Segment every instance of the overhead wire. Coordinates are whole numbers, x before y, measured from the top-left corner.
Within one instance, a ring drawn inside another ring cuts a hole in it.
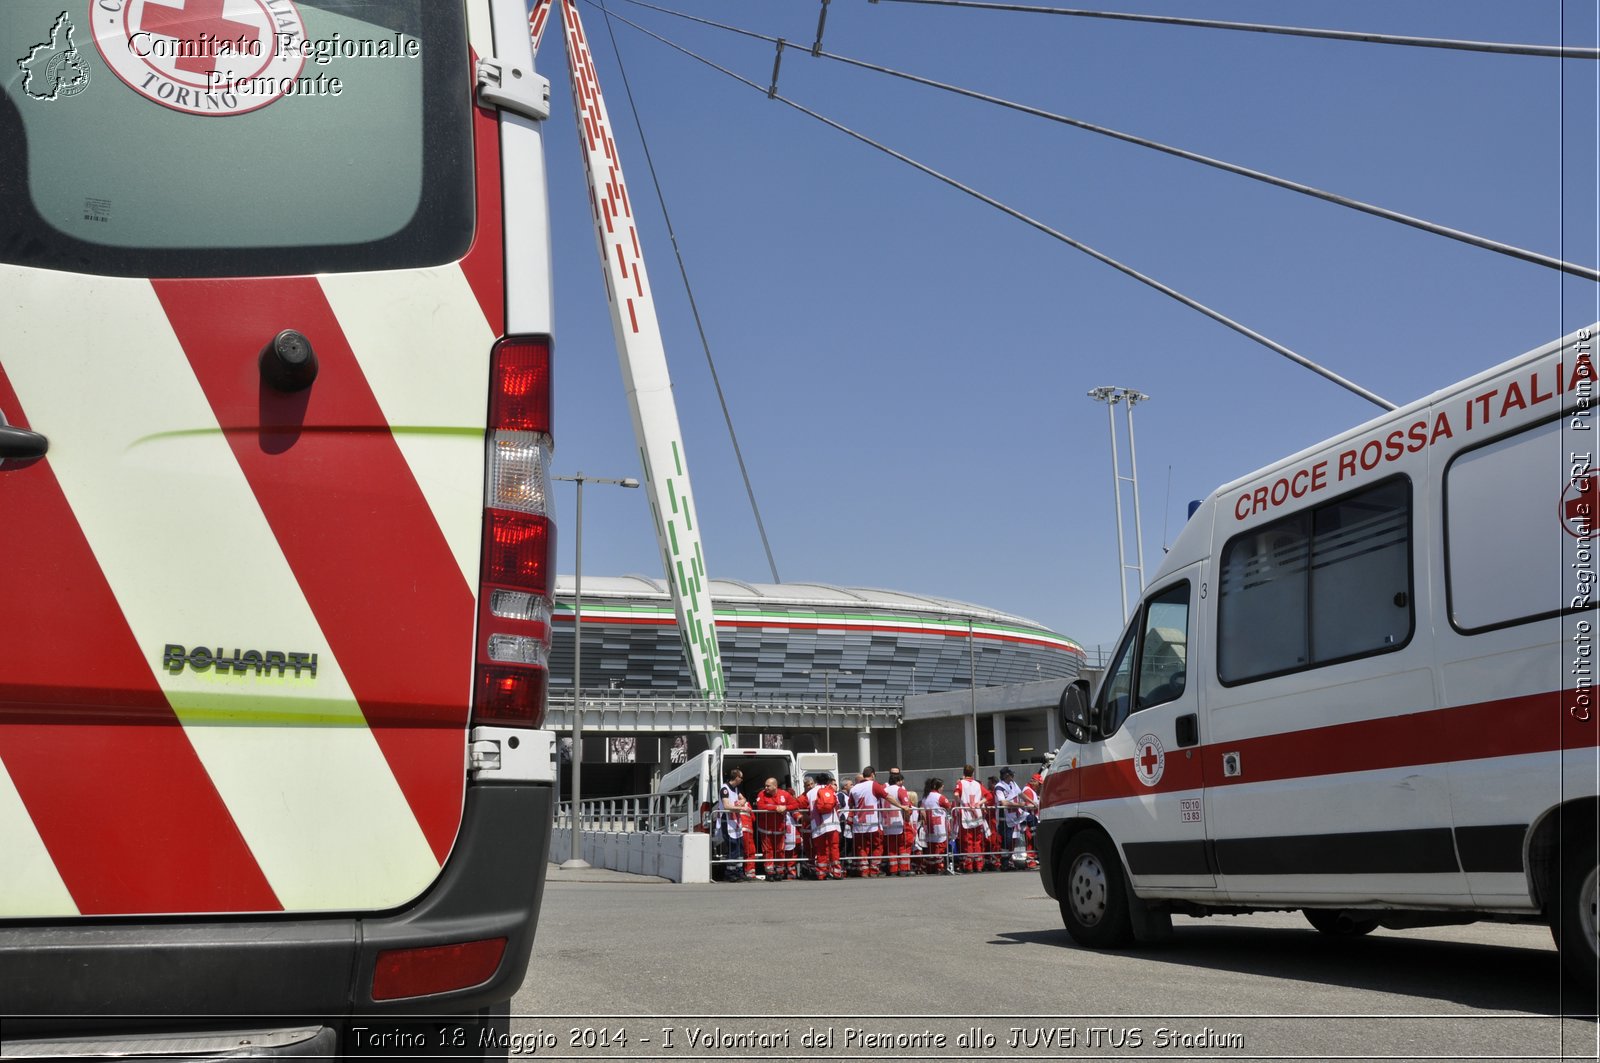
[[[813,47],[800,49],[813,56],[886,75],[1047,120],[1159,152],[1367,214],[1482,249],[1600,283],[1600,270],[1423,219],[1248,167],[1019,102]],[[625,0],[630,4],[777,45],[779,49],[800,47],[781,39],[663,7],[641,0]]]
[[[1539,45],[1396,35],[1180,17],[1046,7],[979,0],[869,0],[870,3],[898,3],[1100,19],[1272,34],[1389,45],[1472,51],[1500,54],[1569,59],[1600,60],[1600,49],[1559,45]]]
[[[1397,409],[1394,404],[1348,379],[1177,290],[1007,204],[1000,201],[872,138],[751,80],[613,11],[611,17],[684,55],[776,100],[822,123],[984,203],[1142,283],[1386,410]]]
[[[773,579],[774,583],[782,583],[732,419],[730,410],[720,379],[677,235],[671,219],[622,56],[611,22],[612,15],[602,0],[598,5],[604,16],[624,88],[677,263],[717,396]]]

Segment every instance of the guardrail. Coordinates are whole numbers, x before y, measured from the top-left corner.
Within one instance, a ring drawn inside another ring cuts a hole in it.
[[[582,800],[577,809],[577,828],[586,832],[611,833],[682,833],[692,830],[698,821],[699,812],[692,802],[692,794],[685,792],[639,794]],[[573,825],[573,811],[571,801],[556,805],[554,826],[559,829],[570,829]]]
[[[687,792],[660,794],[637,794],[580,801],[575,811],[570,801],[557,805],[550,851],[556,861],[571,852],[575,820],[584,861],[593,866],[689,883],[710,882],[710,835],[692,830],[699,821],[699,810]]]
[[[901,696],[839,694],[819,698],[805,693],[754,694],[722,699],[703,698],[697,691],[583,690],[581,696],[585,730],[639,732],[734,731],[767,728],[779,729],[818,728],[839,729],[898,726],[903,716],[904,700]],[[571,730],[574,699],[571,690],[550,692],[544,726],[558,731]]]

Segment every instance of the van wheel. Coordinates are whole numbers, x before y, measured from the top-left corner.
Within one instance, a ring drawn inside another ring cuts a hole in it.
[[[1377,918],[1361,916],[1351,911],[1327,909],[1304,909],[1303,913],[1312,927],[1321,933],[1340,938],[1354,938],[1368,935],[1380,925]]]
[[[1096,830],[1087,830],[1074,837],[1063,855],[1057,877],[1059,904],[1066,929],[1076,943],[1091,948],[1120,948],[1132,944],[1134,939],[1127,897],[1127,888],[1119,859],[1109,838]]]
[[[1551,905],[1551,929],[1567,974],[1591,994],[1595,990],[1600,962],[1600,921],[1597,917],[1597,891],[1600,887],[1600,869],[1597,865],[1596,846],[1593,837],[1579,840],[1569,835],[1568,842],[1562,846],[1561,879],[1558,894]]]

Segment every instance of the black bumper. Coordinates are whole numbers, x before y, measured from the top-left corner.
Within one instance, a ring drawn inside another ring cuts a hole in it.
[[[504,784],[469,787],[461,832],[447,864],[429,891],[403,910],[373,915],[305,918],[249,917],[229,920],[97,921],[0,925],[0,1002],[8,1039],[101,1031],[238,1027],[240,1016],[325,1024],[349,1031],[353,1022],[422,1014],[473,1014],[508,1001],[524,980],[542,896],[550,835],[552,789],[546,784]],[[379,1002],[370,999],[374,962],[381,951],[494,938],[508,939],[500,966],[488,981],[470,988],[419,998]]]
[[[1040,878],[1046,894],[1053,899],[1057,897],[1054,879],[1056,860],[1056,846],[1057,836],[1064,824],[1062,820],[1042,820],[1036,830],[1035,848],[1038,855]]]

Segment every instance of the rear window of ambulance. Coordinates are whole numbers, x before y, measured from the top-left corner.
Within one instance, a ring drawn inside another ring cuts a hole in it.
[[[0,145],[0,263],[109,275],[165,277],[282,275],[420,267],[459,259],[472,236],[471,66],[462,6],[446,0],[4,0],[0,16]]]

